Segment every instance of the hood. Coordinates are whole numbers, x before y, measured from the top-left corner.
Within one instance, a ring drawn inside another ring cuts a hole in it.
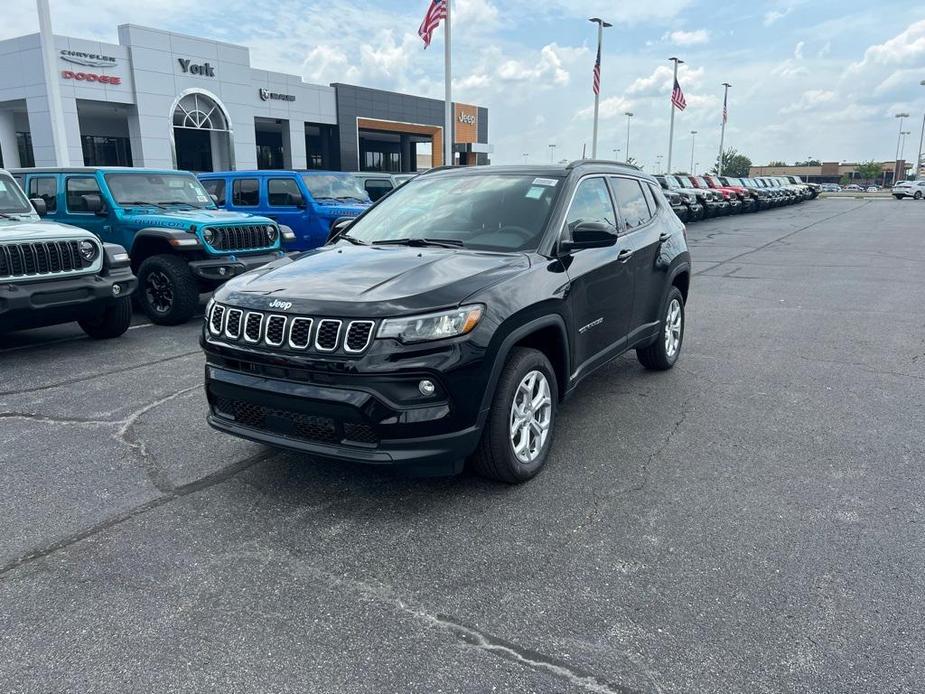
[[[45,240],[66,240],[95,239],[96,237],[90,232],[78,227],[47,221],[25,221],[21,222],[0,218],[0,243],[16,241]]]
[[[264,217],[219,209],[183,209],[165,210],[149,207],[128,208],[127,213],[132,221],[146,226],[163,227],[185,228],[193,224],[205,224],[262,223],[273,224],[272,220]]]
[[[457,306],[476,291],[525,271],[531,266],[528,256],[523,254],[503,254],[439,248],[411,248],[403,246],[356,246],[340,244],[310,251],[293,260],[285,258],[226,283],[216,294],[217,301],[248,308],[267,309],[270,301],[277,299],[294,304],[289,312],[348,317],[363,316],[372,318],[428,311]]]
[[[353,217],[357,216],[366,210],[372,203],[364,203],[348,204],[328,202],[317,203],[317,211],[322,215],[328,217]]]

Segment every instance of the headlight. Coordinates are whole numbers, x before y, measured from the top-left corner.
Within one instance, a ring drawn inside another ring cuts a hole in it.
[[[476,327],[483,313],[483,306],[472,305],[437,313],[385,320],[381,324],[377,334],[377,338],[393,338],[406,343],[443,339],[466,334]]]
[[[84,261],[91,262],[97,257],[98,251],[97,245],[88,240],[82,240],[79,244],[79,252]]]
[[[266,235],[269,242],[271,243],[275,242],[278,233],[276,227],[268,224],[265,228]]]
[[[203,240],[208,244],[212,245],[214,241],[215,235],[213,230],[207,228],[202,231]]]

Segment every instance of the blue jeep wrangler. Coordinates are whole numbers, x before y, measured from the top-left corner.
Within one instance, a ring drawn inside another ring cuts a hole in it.
[[[198,308],[200,293],[210,291],[232,277],[270,262],[284,255],[281,244],[292,237],[292,232],[267,218],[217,209],[215,203],[193,174],[180,171],[113,167],[20,169],[13,172],[30,197],[45,200],[46,219],[85,228],[104,241],[128,248],[139,286],[135,299],[153,322],[169,326],[186,322]]]
[[[358,180],[351,173],[311,170],[300,171],[280,170],[261,170],[206,173],[198,175],[207,191],[217,200],[219,206],[231,211],[244,212],[263,215],[291,228],[297,238],[286,246],[298,250],[309,250],[323,245],[328,239],[335,222],[360,215],[371,205],[371,199]]]

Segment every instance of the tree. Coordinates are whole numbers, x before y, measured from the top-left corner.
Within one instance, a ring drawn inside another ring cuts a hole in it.
[[[840,179],[839,183],[842,187],[849,185],[851,181],[851,178],[847,175],[843,175]]]
[[[785,161],[776,160],[774,161],[769,162],[768,167],[784,167],[788,166]]]
[[[752,161],[746,156],[739,153],[735,148],[729,148],[723,152],[723,162],[722,169],[723,175],[734,177],[748,177]],[[718,156],[713,168],[714,173],[718,171],[719,163],[719,158]]]
[[[875,181],[881,176],[882,170],[881,164],[876,161],[873,160],[865,162],[859,162],[856,167],[857,177],[867,182]]]
[[[795,162],[794,166],[806,167],[817,166],[821,166],[822,164],[820,160],[811,159],[813,160],[808,160],[799,162]]]

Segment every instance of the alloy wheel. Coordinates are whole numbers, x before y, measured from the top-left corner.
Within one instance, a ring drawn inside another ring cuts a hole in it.
[[[157,313],[165,313],[169,312],[173,305],[174,297],[170,281],[166,274],[160,271],[153,271],[148,274],[145,283],[145,289],[146,297],[149,303]]]
[[[510,414],[509,435],[515,455],[521,463],[531,463],[539,457],[550,432],[552,413],[552,401],[550,385],[546,376],[540,370],[533,370],[524,376],[515,392]]]
[[[673,358],[676,354],[680,346],[682,329],[682,308],[679,300],[675,298],[669,304],[666,316],[664,337],[665,341],[665,350],[666,354],[669,358]]]

